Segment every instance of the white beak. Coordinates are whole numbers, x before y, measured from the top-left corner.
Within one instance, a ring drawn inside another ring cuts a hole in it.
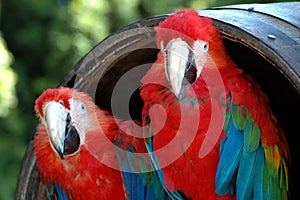
[[[50,143],[53,148],[58,154],[63,160],[64,150],[64,144],[67,121],[66,121],[68,114],[68,112],[64,106],[57,102],[50,102],[45,105],[44,110],[45,119],[45,123],[47,131],[50,141]]]
[[[184,78],[185,71],[189,57],[190,52],[191,50],[187,44],[187,43],[179,39],[176,39],[169,42],[166,48],[165,59],[165,69],[166,75],[171,85],[173,91],[176,96],[178,97],[182,87],[182,83]]]

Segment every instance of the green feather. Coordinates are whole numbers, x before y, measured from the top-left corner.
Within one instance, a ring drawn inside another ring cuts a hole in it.
[[[246,121],[246,122],[244,130],[244,140],[243,155],[244,157],[255,151],[256,151],[260,141],[260,130],[256,124],[251,116],[250,115]]]
[[[157,175],[153,180],[153,181],[155,196],[159,197],[161,197],[156,199],[164,199],[162,198],[164,195],[164,191],[160,188],[162,187],[159,179]],[[153,173],[155,173],[154,171]]]
[[[236,128],[241,131],[242,130],[243,130],[246,123],[247,115],[247,108],[243,107],[245,106],[234,104],[232,101],[231,103],[231,112],[233,121]]]
[[[146,163],[140,160],[139,162],[140,166],[140,171],[142,172],[146,172],[148,173],[143,173],[141,174],[143,178],[143,185],[150,185],[152,182],[153,176],[153,172],[147,172],[150,171],[150,170]]]
[[[283,165],[281,161],[281,166],[279,170],[280,170],[280,174],[279,172],[280,178],[279,177],[280,183],[280,188],[284,187],[283,186],[283,182],[285,178],[284,177],[284,170],[282,166]]]
[[[264,150],[266,158],[267,174],[271,175],[269,176],[274,176],[276,172],[273,162],[273,147],[269,146],[271,147],[264,147]]]
[[[283,159],[283,163],[282,161],[284,167],[285,175],[286,180],[285,178],[286,190],[288,191],[289,186],[288,185],[289,181],[288,180],[288,168],[285,161]]]
[[[223,128],[225,132],[227,132],[229,123],[231,116],[230,108],[226,113],[225,117],[225,121],[224,128]]]
[[[288,191],[288,171],[287,166],[284,160],[285,159],[281,159],[281,161],[280,166],[281,164],[279,171],[280,169],[280,188],[284,189],[284,190]]]
[[[263,183],[264,187],[264,191],[263,189],[264,194],[264,198],[262,199],[269,199],[270,195],[270,185],[269,180],[270,182],[270,177],[268,172],[268,168],[266,167],[264,169],[264,185]],[[266,163],[264,164],[266,165]]]
[[[278,185],[278,177],[271,177],[270,184],[271,182],[270,190],[271,188],[271,199],[276,199],[280,197],[281,195]]]

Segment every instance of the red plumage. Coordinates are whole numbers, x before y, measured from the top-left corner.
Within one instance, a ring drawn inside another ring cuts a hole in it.
[[[289,160],[288,148],[283,133],[269,107],[267,97],[261,92],[259,87],[249,76],[244,74],[236,65],[226,52],[222,39],[210,18],[199,16],[197,11],[190,9],[183,9],[170,16],[156,27],[156,42],[158,47],[165,48],[170,41],[177,38],[187,42],[191,48],[196,40],[206,41],[209,45],[208,53],[209,57],[202,70],[199,78],[183,91],[184,100],[177,99],[171,88],[170,84],[165,72],[165,67],[168,63],[164,59],[165,53],[159,52],[156,61],[142,79],[141,95],[144,102],[143,117],[143,126],[149,126],[148,131],[153,134],[153,150],[163,173],[163,181],[166,188],[171,192],[180,191],[192,199],[231,199],[236,197],[228,193],[222,197],[216,193],[215,179],[220,155],[220,142],[224,140],[226,134],[222,129],[225,122],[225,114],[228,110],[230,98],[234,104],[243,105],[261,130],[261,145],[265,147],[279,145],[280,155],[285,161]],[[208,155],[199,159],[199,152],[208,133],[209,129],[221,131],[212,133],[216,142]],[[164,148],[172,142],[177,143],[171,151],[164,151]],[[170,158],[178,153],[183,155],[171,162]],[[216,112],[219,117],[212,120],[212,112]],[[163,106],[159,109],[152,109],[158,105]],[[194,127],[198,127],[194,136],[190,136],[195,132]],[[220,76],[222,81],[217,82]],[[217,105],[213,110],[212,105]],[[196,100],[190,100],[195,96]],[[165,115],[165,120],[161,119]]]
[[[133,143],[142,147],[136,149],[145,152],[145,146],[143,150],[142,140],[134,139],[119,129],[117,122],[122,127],[126,127],[129,132],[136,131],[138,135],[140,131],[134,129],[134,122],[129,121],[121,122],[113,117],[107,112],[100,110],[93,102],[91,98],[87,94],[76,91],[72,89],[62,87],[58,89],[50,89],[44,92],[36,101],[35,109],[39,117],[44,116],[43,111],[43,106],[50,101],[58,102],[62,101],[66,109],[70,110],[70,99],[82,101],[85,105],[89,116],[85,123],[89,123],[85,136],[85,141],[80,147],[78,152],[63,159],[56,153],[50,144],[49,139],[45,125],[41,122],[38,126],[34,141],[34,148],[37,165],[40,171],[41,179],[45,184],[55,183],[59,184],[74,200],[93,199],[110,199],[113,197],[116,199],[127,199],[126,194],[121,175],[121,171],[110,166],[118,167],[118,163],[115,149],[116,147],[113,143],[117,144],[119,148],[127,150],[129,144]]]
[[[37,165],[40,171],[41,179],[45,184],[56,183],[66,190],[67,193],[75,200],[93,199],[96,197],[103,199],[111,199],[111,195],[115,196],[119,199],[126,199],[125,193],[125,189],[123,186],[120,171],[108,167],[100,162],[87,150],[85,146],[81,146],[80,151],[78,154],[71,157],[67,157],[63,160],[55,153],[49,143],[45,128],[40,125],[38,128],[34,144],[35,153],[37,160]],[[106,151],[104,156],[115,158],[115,151]]]

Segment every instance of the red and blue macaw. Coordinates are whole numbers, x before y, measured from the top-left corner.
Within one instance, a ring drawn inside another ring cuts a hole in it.
[[[78,200],[105,199],[160,199],[166,199],[168,198],[155,172],[151,170],[150,158],[142,155],[147,155],[144,140],[135,136],[142,136],[142,132],[136,122],[132,121],[121,121],[110,115],[110,113],[99,109],[94,103],[91,97],[85,93],[69,88],[61,87],[57,89],[49,89],[43,92],[37,99],[35,103],[35,110],[40,121],[36,133],[34,140],[34,148],[37,166],[40,172],[40,178],[47,186],[47,191],[48,199],[52,199],[56,198],[65,200],[70,199]]]
[[[251,77],[243,72],[230,57],[227,53],[220,35],[210,18],[201,16],[194,9],[183,9],[169,16],[155,27],[156,33],[156,43],[160,51],[157,55],[157,59],[142,79],[141,96],[144,102],[143,115],[143,124],[147,138],[146,145],[161,182],[173,199],[288,199],[288,175],[289,151],[285,137],[277,121],[268,104],[268,99]]]

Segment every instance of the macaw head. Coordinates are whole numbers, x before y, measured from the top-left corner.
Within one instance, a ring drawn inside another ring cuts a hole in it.
[[[178,97],[180,93],[185,87],[194,83],[199,77],[204,66],[209,66],[212,59],[217,62],[216,54],[220,55],[225,51],[223,45],[221,36],[219,36],[217,29],[214,27],[210,18],[200,16],[196,10],[188,9],[182,9],[172,15],[168,16],[166,20],[162,22],[155,28],[157,33],[156,38],[156,44],[160,47],[164,62],[166,77],[170,83],[174,94]]]
[[[36,100],[34,109],[42,124],[44,125],[47,132],[52,149],[59,155],[62,160],[66,156],[70,156],[76,154],[79,150],[80,145],[84,144],[85,142],[86,133],[88,129],[90,124],[95,120],[93,116],[89,115],[89,110],[93,108],[92,99],[87,95],[83,93],[74,90],[70,88],[61,87],[56,89],[49,89],[43,92]]]

